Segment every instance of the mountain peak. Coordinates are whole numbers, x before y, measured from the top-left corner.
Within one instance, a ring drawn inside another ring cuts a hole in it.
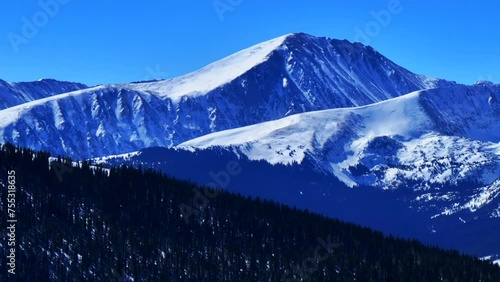
[[[387,96],[383,84],[374,88],[373,83],[353,90],[357,92],[366,90],[370,88],[378,93],[374,97],[382,95],[384,99],[401,95],[420,89],[433,88],[441,81],[427,77],[417,75],[397,65],[379,53],[371,47],[358,43],[352,43],[347,40],[341,40],[324,37],[318,37],[303,33],[290,33],[258,44],[233,54],[206,66],[201,69],[173,79],[129,84],[125,87],[133,90],[153,93],[159,97],[171,99],[176,105],[182,98],[192,98],[204,95],[227,84],[238,80],[244,86],[246,75],[253,69],[264,64],[264,69],[282,72],[285,71],[289,73],[280,78],[285,85],[290,79],[285,76],[294,76],[294,71],[302,72],[313,67],[321,80],[330,80],[333,88],[344,82],[357,83],[367,78],[371,80],[382,80],[384,85],[404,80],[412,80],[412,84],[407,84],[400,89],[396,89],[397,95],[391,93]],[[351,101],[342,106],[356,106],[378,101],[379,98],[356,102],[349,97],[350,93],[345,93],[345,99]],[[302,92],[312,91],[312,85],[299,85],[306,82],[297,82],[296,84]],[[320,76],[319,72],[323,72]]]

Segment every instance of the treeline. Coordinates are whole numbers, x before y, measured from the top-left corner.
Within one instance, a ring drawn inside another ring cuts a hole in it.
[[[73,168],[69,159],[57,159],[49,166],[49,153],[5,145],[0,149],[0,179],[2,190],[0,217],[3,226],[7,219],[5,192],[8,171],[16,170],[17,236],[18,243],[16,276],[7,275],[5,250],[0,257],[4,281],[231,281],[500,281],[500,267],[467,255],[423,245],[419,242],[386,237],[379,232],[260,199],[253,199],[194,185],[190,182],[177,180],[155,171],[121,167],[106,169],[91,167],[86,161]],[[5,241],[0,241],[2,251],[6,249]]]

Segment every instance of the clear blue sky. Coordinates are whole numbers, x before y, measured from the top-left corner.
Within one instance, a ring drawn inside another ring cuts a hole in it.
[[[187,73],[249,46],[290,32],[305,32],[314,35],[366,42],[397,63],[415,72],[469,84],[481,78],[500,83],[500,2],[492,0],[486,1],[385,0],[331,1],[317,0],[305,1],[233,0],[187,0],[113,1],[43,0],[39,1],[3,1],[0,5],[0,78],[9,81],[28,81],[44,78],[77,81],[91,85],[172,77]],[[357,35],[358,28],[369,35],[368,40]],[[380,15],[391,16],[378,18],[372,13],[384,10]],[[51,3],[47,9],[39,3]]]

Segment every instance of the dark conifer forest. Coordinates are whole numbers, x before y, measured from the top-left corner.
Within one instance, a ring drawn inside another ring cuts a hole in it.
[[[124,166],[108,169],[92,167],[86,161],[73,168],[69,159],[55,159],[50,165],[48,153],[4,145],[0,152],[0,185],[2,190],[0,210],[0,221],[4,235],[7,219],[6,195],[8,171],[15,171],[17,226],[16,275],[7,274],[7,242],[4,236],[0,242],[1,281],[332,281],[500,281],[500,267],[467,255],[424,245],[416,241],[388,237],[377,231],[260,199],[255,199],[198,186],[151,170],[137,169]]]

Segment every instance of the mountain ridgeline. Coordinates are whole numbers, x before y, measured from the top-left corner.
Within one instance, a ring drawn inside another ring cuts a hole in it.
[[[92,167],[86,161],[73,168],[71,160],[54,160],[49,167],[49,153],[5,145],[0,149],[0,184],[7,186],[7,171],[16,171],[17,235],[18,251],[16,275],[11,281],[105,281],[361,281],[500,281],[500,266],[452,251],[426,246],[418,242],[387,237],[376,231],[261,199],[254,199],[181,181],[151,170],[144,171],[124,166],[107,169]],[[0,206],[0,220],[6,222],[6,205],[2,196]],[[6,265],[6,256],[0,256],[0,264]],[[0,240],[0,248],[5,249],[6,242]]]
[[[400,96],[413,91],[431,88],[452,86],[456,83],[415,74],[397,65],[370,47],[355,43],[297,33],[284,36],[251,47],[184,76],[162,81],[99,86],[69,93],[8,109],[4,114],[8,116],[0,122],[0,142],[7,142],[81,159],[124,153],[154,146],[170,147],[206,134],[277,119],[303,112],[347,107],[362,106]]]

